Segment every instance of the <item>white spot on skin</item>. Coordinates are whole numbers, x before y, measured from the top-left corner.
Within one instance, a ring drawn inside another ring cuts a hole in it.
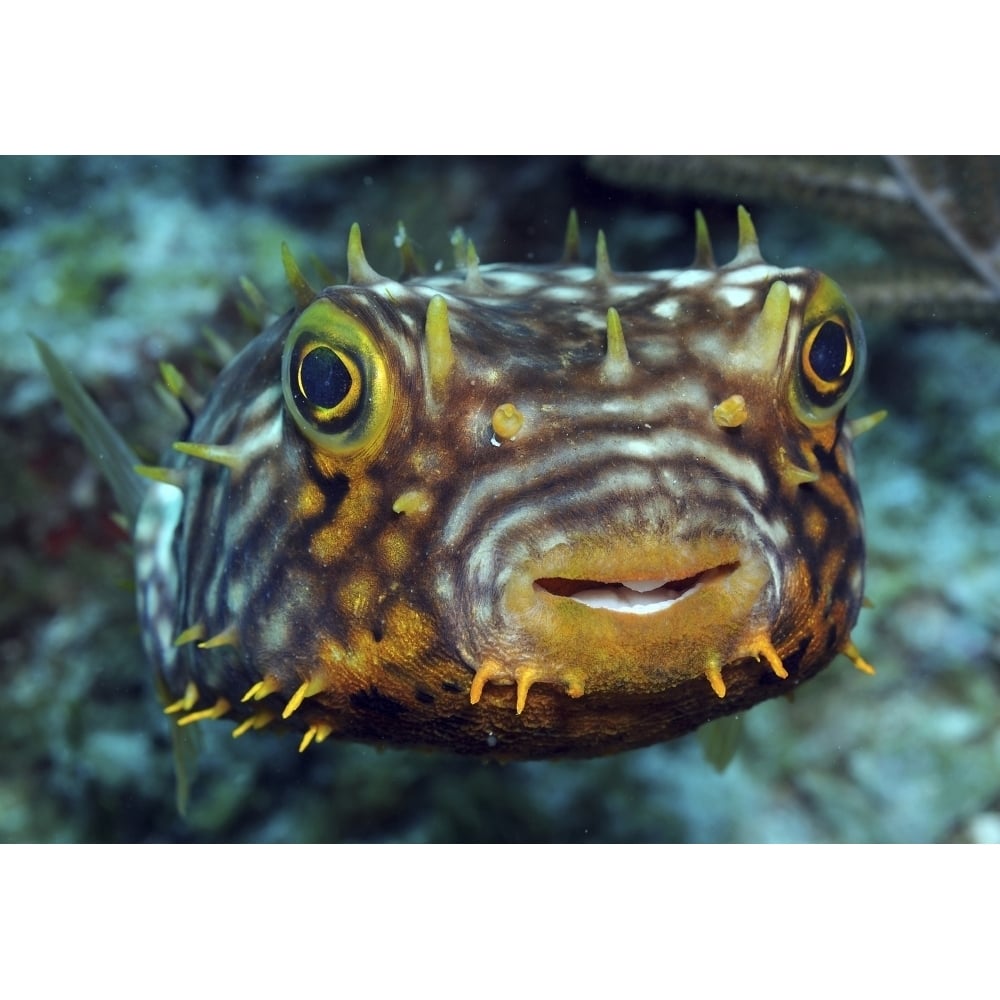
[[[735,270],[727,274],[727,282],[742,285],[746,284],[757,285],[768,283],[782,276],[781,270],[770,265],[760,264]]]
[[[728,286],[722,286],[717,291],[717,296],[727,307],[735,309],[747,305],[754,299],[755,293],[751,288]]]
[[[647,340],[643,343],[634,342],[629,345],[631,350],[635,348],[634,354],[636,363],[648,366],[666,365],[672,362],[677,358],[680,348],[676,341],[668,337],[662,336],[655,340]]]
[[[141,508],[135,531],[136,559],[136,577],[141,615],[153,635],[146,642],[148,652],[163,670],[169,669],[176,656],[173,645],[175,590],[178,578],[177,568],[173,555],[173,545],[184,503],[182,491],[170,484],[154,483],[150,488]]]
[[[576,313],[574,317],[575,321],[582,325],[589,326],[604,331],[607,327],[607,319],[606,315],[599,315],[593,312],[583,310]]]
[[[410,286],[410,290],[417,292],[425,299],[429,299],[435,295],[439,295],[450,305],[464,305],[463,300],[450,293],[445,290],[445,286],[460,286],[464,283],[464,279],[458,279],[456,280],[442,280],[440,284],[436,284],[432,286]]]
[[[511,270],[500,267],[484,267],[480,272],[490,291],[505,294],[522,294],[531,292],[537,289],[544,283],[545,279],[535,274],[520,270]]]
[[[795,305],[799,305],[805,297],[805,290],[803,287],[796,284],[789,284],[789,295],[791,303]]]
[[[680,308],[680,303],[678,299],[672,297],[664,300],[656,305],[652,309],[653,314],[663,319],[672,320],[677,318]]]
[[[453,577],[450,572],[442,571],[436,576],[435,592],[439,600],[442,604],[449,605],[455,600],[455,590]]]
[[[629,283],[631,284],[615,284],[611,289],[612,296],[616,299],[629,299],[638,297],[648,292],[652,286],[649,284]]]
[[[555,285],[543,289],[540,293],[546,300],[570,303],[583,301],[586,297],[583,290],[576,286],[564,285]]]
[[[159,617],[155,619],[155,626],[157,642],[161,649],[168,649],[172,644],[173,637],[170,622],[165,618]],[[157,607],[157,615],[160,611]]]
[[[272,451],[279,446],[281,440],[283,415],[280,411],[271,420],[241,438],[239,442],[239,446],[243,459],[248,462],[258,456]],[[277,401],[272,392],[272,397],[269,402],[272,405]]]
[[[278,404],[282,394],[281,386],[277,385],[270,389],[261,391],[257,397],[245,412],[246,421],[251,423],[263,418],[269,410]]]
[[[717,277],[716,272],[712,271],[696,269],[691,270],[680,273],[669,282],[673,288],[677,289],[701,287],[714,281]]]
[[[240,577],[230,579],[227,597],[227,604],[231,614],[238,615],[244,613],[248,595],[248,591],[246,581]]]
[[[562,279],[567,281],[583,283],[592,280],[594,276],[593,269],[580,266],[568,268],[559,272]]]
[[[184,502],[182,491],[173,485],[162,483],[153,483],[145,499],[136,527],[136,544],[139,551],[137,562],[137,574],[140,578],[173,565],[172,547]]]
[[[387,279],[365,287],[370,291],[388,298],[392,301],[399,301],[407,295],[408,289],[395,280]]]
[[[281,614],[275,614],[268,617],[263,626],[261,633],[261,638],[269,649],[276,650],[287,649],[291,640],[290,623],[288,616]]]

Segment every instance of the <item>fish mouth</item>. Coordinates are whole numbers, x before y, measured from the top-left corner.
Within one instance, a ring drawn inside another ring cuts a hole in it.
[[[680,601],[701,589],[722,580],[739,569],[739,561],[732,561],[697,571],[678,579],[662,576],[630,580],[579,579],[560,577],[546,577],[535,579],[532,584],[535,589],[557,597],[572,600],[591,608],[627,615],[649,615],[668,610]]]
[[[684,539],[653,533],[607,531],[560,542],[513,568],[505,584],[499,608],[501,625],[479,659],[488,666],[482,676],[519,684],[523,695],[527,681],[556,683],[575,696],[582,692],[660,692],[680,682],[712,675],[716,690],[724,690],[717,671],[751,651],[771,614],[774,590],[769,563],[761,550],[740,538],[710,533]]]

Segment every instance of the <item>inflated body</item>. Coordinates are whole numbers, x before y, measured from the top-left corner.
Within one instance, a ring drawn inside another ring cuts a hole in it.
[[[862,601],[864,556],[860,506],[844,409],[864,366],[864,337],[857,317],[834,282],[815,271],[765,264],[748,216],[740,210],[740,248],[731,263],[716,266],[701,222],[695,264],[682,270],[615,274],[600,238],[596,266],[480,266],[471,248],[463,271],[396,282],[373,272],[352,229],[348,283],[312,292],[288,253],[285,262],[298,306],[268,327],[225,368],[145,500],[136,529],[140,610],[147,646],[181,725],[225,715],[240,733],[272,723],[300,730],[303,746],[328,736],[514,758],[599,754],[667,739],[767,698],[788,692],[843,652],[866,670],[849,637]]]

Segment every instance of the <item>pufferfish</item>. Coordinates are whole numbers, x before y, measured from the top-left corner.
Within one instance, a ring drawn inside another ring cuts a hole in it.
[[[392,281],[368,265],[356,224],[348,236],[348,283],[313,290],[285,246],[282,257],[296,303],[227,364],[163,466],[138,468],[149,480],[135,524],[138,603],[144,642],[178,726],[219,718],[232,720],[234,736],[270,725],[299,731],[301,749],[329,737],[515,759],[605,754],[666,740],[795,688],[841,654],[870,672],[850,637],[864,597],[864,540],[851,440],[881,416],[846,421],[845,408],[865,368],[865,340],[860,320],[836,283],[814,270],[766,264],[748,213],[740,208],[737,255],[719,267],[699,213],[695,261],[684,269],[618,274],[599,233],[595,267],[577,263],[578,226],[571,214],[565,261],[555,266],[481,265],[470,242],[462,270]]]

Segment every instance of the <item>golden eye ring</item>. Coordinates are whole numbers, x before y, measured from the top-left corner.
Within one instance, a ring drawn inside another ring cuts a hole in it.
[[[816,397],[816,402],[826,402],[827,398],[842,391],[854,368],[855,354],[853,340],[847,325],[838,317],[831,317],[815,325],[804,338],[801,350],[801,366],[807,393]]]
[[[855,312],[838,286],[826,276],[819,276],[804,304],[802,319],[788,352],[789,401],[796,417],[808,426],[817,427],[830,424],[836,420],[859,385],[866,361],[866,346],[863,328]]]
[[[287,411],[301,433],[315,446],[331,456],[346,459],[379,448],[387,433],[395,396],[389,363],[383,349],[362,321],[326,299],[320,299],[301,312],[287,334],[282,360],[282,385]]]
[[[300,406],[308,407],[315,423],[327,429],[344,426],[355,418],[364,393],[364,378],[361,366],[355,358],[345,350],[332,347],[320,339],[295,350],[297,357],[293,359],[295,374],[293,396]]]

